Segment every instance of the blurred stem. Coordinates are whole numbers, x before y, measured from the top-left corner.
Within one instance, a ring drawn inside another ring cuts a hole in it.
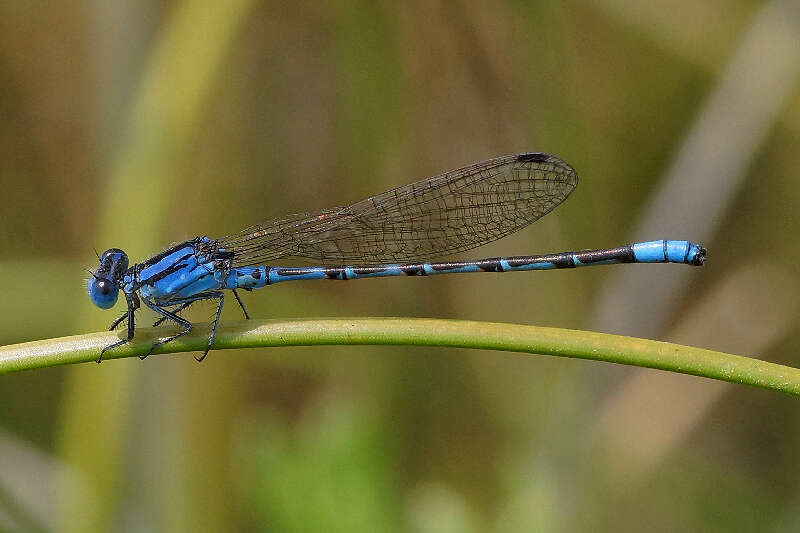
[[[4,512],[5,516],[0,527],[0,532],[7,531],[1,527],[8,527],[12,531],[24,531],[29,533],[46,532],[50,530],[40,524],[36,517],[23,506],[5,487],[0,484],[0,508]]]
[[[328,319],[255,320],[224,324],[219,327],[215,343],[215,350],[241,348],[311,345],[414,345],[486,349],[587,359],[665,370],[758,387],[800,396],[800,370],[759,360],[714,351],[650,340],[591,332],[512,324],[436,319],[394,318],[336,318]],[[0,373],[74,363],[95,361],[102,347],[120,338],[121,332],[106,332],[60,338],[0,347]],[[144,355],[154,339],[171,330],[148,328],[140,328],[134,341],[107,354],[109,359]],[[189,334],[161,348],[153,353],[171,353],[202,350],[207,342],[208,324],[200,324]]]
[[[133,257],[157,249],[185,184],[184,164],[199,132],[213,92],[224,79],[229,53],[257,2],[250,0],[219,2],[208,0],[187,0],[174,3],[151,46],[139,83],[119,131],[110,133],[110,170],[102,176],[97,231],[93,241],[102,249],[114,245],[124,247]],[[140,436],[157,425],[153,416],[171,417],[171,409],[161,409],[147,418],[148,426],[130,424],[137,410],[131,408],[142,400],[134,398],[141,366],[113,369],[74,368],[68,375],[63,401],[59,434],[60,456],[82,474],[87,490],[82,492],[65,479],[59,487],[58,531],[91,533],[115,530],[130,513],[130,502],[121,496],[131,489],[128,475],[132,458],[127,456],[133,432]],[[205,530],[222,531],[231,520],[223,497],[206,499],[204,506],[187,506],[199,484],[183,483],[185,470],[182,462],[167,469],[159,461],[167,461],[172,450],[159,449],[158,461],[148,462],[156,472],[139,473],[152,479],[150,490],[136,501],[146,509],[143,514],[160,521],[150,526],[160,530],[193,530],[189,524],[200,520]],[[160,400],[162,405],[174,397],[175,383]],[[87,315],[76,320],[83,324],[95,319],[86,306]],[[184,428],[174,423],[168,424],[178,432]],[[168,442],[178,447],[177,438]]]

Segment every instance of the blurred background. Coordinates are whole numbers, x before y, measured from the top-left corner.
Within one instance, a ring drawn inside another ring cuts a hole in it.
[[[84,292],[85,269],[96,267],[95,250],[122,247],[135,262],[198,233],[219,236],[280,215],[355,202],[369,195],[492,156],[523,151],[548,151],[572,163],[582,180],[568,202],[534,226],[469,255],[479,257],[606,247],[641,239],[692,239],[709,247],[707,266],[634,265],[542,273],[282,284],[243,296],[253,317],[408,316],[473,319],[603,331],[673,341],[797,366],[800,205],[800,7],[795,0],[492,2],[284,2],[245,0],[0,2],[0,344],[103,330],[118,313],[95,309]],[[345,346],[212,352],[201,365],[185,354],[25,372],[0,377],[0,531],[382,531],[441,532],[582,531],[796,531],[800,515],[800,429],[796,400],[770,392],[667,373],[577,360],[455,349]],[[192,320],[211,319],[210,305],[191,309]],[[228,305],[222,320],[241,320],[236,305]]]

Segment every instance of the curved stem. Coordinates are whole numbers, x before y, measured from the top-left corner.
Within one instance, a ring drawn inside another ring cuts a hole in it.
[[[759,360],[708,350],[656,341],[591,332],[512,324],[437,319],[399,318],[334,318],[328,319],[254,320],[220,324],[214,346],[215,351],[240,348],[313,345],[406,345],[475,348],[596,360],[665,370],[759,387],[789,394],[800,395],[800,370]],[[0,347],[0,374],[9,372],[67,364],[94,361],[103,347],[119,339],[119,332],[104,332],[39,341]],[[137,356],[146,354],[154,340],[170,331],[163,328],[139,328],[134,342],[107,353],[107,359]],[[204,350],[208,335],[208,324],[198,324],[191,333],[155,350],[154,354]]]

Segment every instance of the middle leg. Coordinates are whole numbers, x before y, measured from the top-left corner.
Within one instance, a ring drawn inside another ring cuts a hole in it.
[[[166,320],[167,319],[172,320],[185,329],[161,341],[155,342],[151,347],[147,354],[140,356],[142,360],[149,356],[155,349],[168,343],[190,332],[193,326],[189,321],[162,307],[145,299],[141,300],[151,309],[160,315]]]

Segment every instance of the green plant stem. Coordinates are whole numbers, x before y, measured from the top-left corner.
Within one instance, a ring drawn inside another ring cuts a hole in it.
[[[486,349],[596,360],[665,370],[754,386],[800,396],[800,370],[759,360],[708,350],[649,340],[591,332],[512,324],[435,319],[399,318],[334,318],[327,319],[255,320],[220,324],[214,347],[215,351],[240,348],[317,345],[413,345]],[[24,343],[0,348],[0,374],[16,371],[66,364],[95,361],[102,348],[121,337],[121,332],[104,332]],[[173,330],[148,328],[139,328],[133,342],[106,354],[106,359],[140,356],[146,353],[154,339]],[[191,333],[156,350],[154,354],[204,350],[208,333],[208,324],[198,324]]]

